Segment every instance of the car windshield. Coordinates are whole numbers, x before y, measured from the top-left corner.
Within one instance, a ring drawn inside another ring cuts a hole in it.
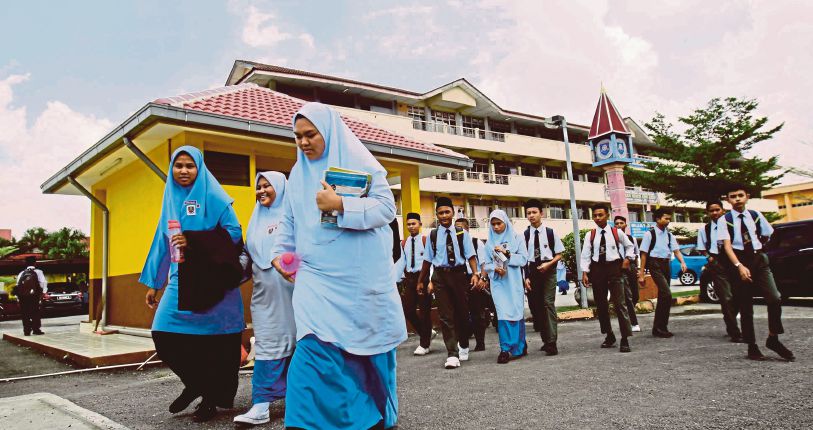
[[[700,252],[696,250],[696,247],[692,246],[688,246],[690,247],[685,247],[680,249],[680,252],[685,256],[701,256]]]

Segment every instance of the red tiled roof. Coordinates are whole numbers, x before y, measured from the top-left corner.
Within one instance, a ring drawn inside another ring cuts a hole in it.
[[[301,107],[305,101],[253,84],[240,84],[172,97],[157,99],[153,103],[170,105],[187,109],[261,122],[284,127],[290,127],[292,117]],[[462,158],[466,157],[452,151],[431,144],[418,142],[400,135],[342,115],[343,119],[354,133],[363,141],[420,151],[428,153]]]
[[[631,134],[624,121],[614,104],[609,98],[602,87],[600,98],[594,116],[588,137],[590,139],[614,132],[628,135]]]

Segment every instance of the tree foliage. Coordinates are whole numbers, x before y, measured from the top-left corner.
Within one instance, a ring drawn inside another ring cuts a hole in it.
[[[89,253],[85,234],[78,230],[65,227],[59,230],[50,232],[41,227],[35,227],[27,230],[19,240],[3,240],[0,244],[0,258],[4,258],[10,255],[33,253],[41,253],[51,259],[64,259],[80,257],[87,257]]]
[[[573,233],[571,232],[562,237],[562,242],[565,249],[562,254],[562,259],[568,270],[572,273],[577,273],[576,267],[577,261],[577,257],[575,253],[575,247]],[[583,229],[579,231],[581,248],[583,249],[584,245],[584,236],[592,229]]]
[[[771,139],[785,124],[780,124],[772,128],[768,126],[768,118],[754,115],[759,103],[752,99],[714,98],[703,108],[696,109],[691,115],[677,119],[687,129],[681,133],[677,132],[662,114],[658,113],[645,127],[656,146],[651,153],[660,160],[647,160],[642,163],[646,169],[627,169],[625,173],[631,183],[665,193],[669,199],[682,202],[695,201],[701,202],[720,198],[732,184],[744,184],[752,194],[777,185],[784,173],[778,171],[777,156],[765,160],[754,157],[750,158],[743,155],[757,144]]]

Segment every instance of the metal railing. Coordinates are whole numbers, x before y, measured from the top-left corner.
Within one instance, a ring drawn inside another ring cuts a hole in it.
[[[432,132],[449,134],[492,141],[504,142],[506,133],[491,131],[487,131],[483,129],[467,127],[445,123],[446,122],[420,120],[413,118],[412,123],[414,129],[422,130]]]
[[[467,171],[453,171],[448,173],[436,175],[436,179],[448,180],[464,182],[474,182],[490,184],[509,185],[509,179],[510,175],[498,174],[492,174],[484,172]]]

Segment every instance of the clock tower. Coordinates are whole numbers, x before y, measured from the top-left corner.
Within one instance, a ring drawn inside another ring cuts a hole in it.
[[[626,187],[623,173],[625,165],[633,163],[633,148],[631,134],[622,117],[602,86],[600,96],[588,137],[589,144],[593,154],[593,166],[600,166],[605,170],[607,179],[607,187],[611,203],[612,211],[610,220],[619,215],[629,219],[626,197]]]

